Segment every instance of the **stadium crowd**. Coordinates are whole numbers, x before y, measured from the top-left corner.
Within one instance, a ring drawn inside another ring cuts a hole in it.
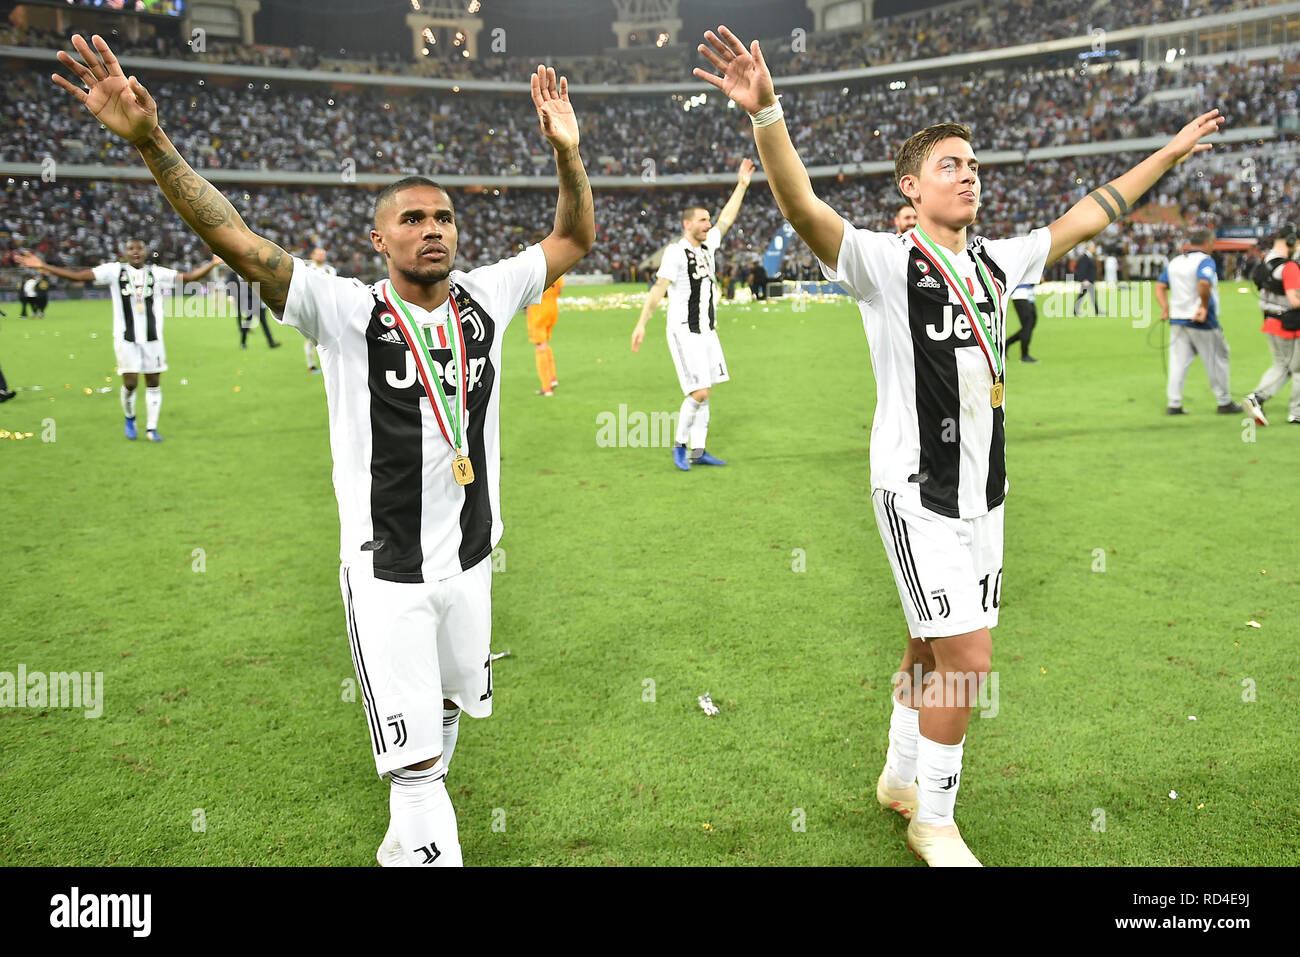
[[[783,99],[802,157],[809,166],[890,160],[922,116],[950,116],[972,127],[979,150],[1014,150],[1142,137],[1175,131],[1205,103],[1220,106],[1232,127],[1275,124],[1298,108],[1291,58],[1169,69],[1158,65],[1130,75],[1117,67],[1092,73],[1028,71],[914,79],[899,91],[882,84],[794,90]],[[348,163],[355,172],[485,175],[554,175],[553,161],[536,130],[535,116],[526,95],[397,93],[379,90],[339,93],[316,83],[285,88],[255,82],[233,86],[197,79],[149,83],[170,137],[198,168],[337,173]],[[582,150],[592,173],[654,177],[729,171],[753,146],[748,120],[718,95],[698,104],[661,95],[587,97],[576,103],[583,125]],[[0,161],[37,162],[48,156],[59,162],[139,165],[133,148],[87,123],[83,110],[40,71],[17,71],[0,90]]]
[[[208,254],[150,183],[98,180],[60,180],[54,183],[9,178],[0,182],[0,227],[6,235],[0,266],[11,266],[16,248],[31,248],[53,264],[80,265],[115,260],[128,237],[144,237],[160,263],[193,266]],[[1254,150],[1221,150],[1179,166],[1155,186],[1136,215],[1105,232],[1098,242],[1119,254],[1171,255],[1180,249],[1189,223],[1234,224],[1277,222],[1300,217],[1300,179],[1294,155]],[[342,185],[335,187],[221,187],[253,229],[303,257],[316,245],[323,245],[341,274],[378,279],[384,267],[369,245],[368,232],[375,193],[369,189]],[[987,167],[982,171],[983,205],[974,231],[1013,236],[1055,219],[1094,186],[1112,179],[1141,159],[1136,153]],[[692,189],[662,187],[595,191],[598,241],[579,271],[606,272],[624,280],[646,277],[639,266],[680,233],[678,214],[684,206],[698,202],[717,211],[729,190],[724,187]],[[554,213],[554,189],[452,190],[460,231],[459,268],[487,264],[541,238],[549,229]],[[889,175],[818,179],[818,194],[858,225],[886,230],[900,199]],[[755,263],[781,225],[781,216],[765,185],[756,181],[719,256],[719,266],[745,270]],[[809,252],[797,239],[787,249],[787,274],[808,263]]]
[[[775,77],[871,66],[1083,35],[1098,27],[1109,31],[1272,5],[1283,0],[1137,0],[1124,4],[1063,0],[1001,0],[976,2],[966,1],[876,20],[864,26],[812,33],[797,42],[793,34],[763,39],[766,57]],[[428,54],[411,63],[408,45],[380,56],[345,49],[320,51],[307,47],[251,46],[215,39],[205,43],[203,52],[194,52],[185,42],[163,35],[132,41],[115,33],[111,40],[120,54],[263,66],[322,70],[341,73],[382,73],[517,81],[534,69],[538,55],[567,72],[574,83],[636,83],[683,80],[698,63],[695,38],[675,38],[678,42],[663,48],[649,47],[593,56],[554,57],[539,49],[522,56],[508,52],[494,53],[485,45],[478,60],[463,59],[460,48],[435,44]],[[38,29],[6,26],[0,30],[0,44],[45,47],[65,46],[66,37]]]

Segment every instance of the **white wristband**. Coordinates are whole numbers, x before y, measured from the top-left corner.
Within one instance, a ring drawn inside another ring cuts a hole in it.
[[[758,128],[773,124],[783,118],[784,114],[778,96],[777,101],[770,106],[763,109],[754,114],[749,114],[754,128]]]

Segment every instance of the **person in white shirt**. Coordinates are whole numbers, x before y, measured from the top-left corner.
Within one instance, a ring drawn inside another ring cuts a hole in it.
[[[1171,259],[1155,283],[1155,297],[1161,308],[1161,319],[1170,322],[1170,351],[1167,387],[1167,416],[1187,415],[1183,405],[1183,393],[1186,376],[1196,356],[1201,358],[1218,405],[1217,414],[1234,415],[1243,411],[1243,406],[1232,400],[1230,392],[1230,351],[1219,320],[1218,274],[1213,256],[1214,234],[1210,229],[1199,229],[1189,236],[1190,250]]]
[[[530,81],[542,134],[554,150],[560,188],[553,229],[542,241],[510,259],[466,273],[453,268],[460,234],[454,206],[445,190],[424,177],[407,177],[390,184],[377,197],[369,239],[388,264],[388,278],[374,284],[323,274],[250,230],[227,199],[190,167],[161,129],[154,100],[134,77],[128,79],[104,39],[72,37],[82,62],[61,51],[57,58],[85,84],[85,90],[56,75],[55,80],[112,132],[133,144],[180,217],[246,281],[259,284],[260,296],[273,313],[317,345],[322,359],[340,522],[340,590],[377,773],[390,776],[388,830],[376,855],[381,864],[454,866],[463,863],[458,831],[445,780],[462,710],[481,717],[491,713],[490,553],[501,535],[498,424],[502,333],[514,315],[587,254],[596,238],[592,194],[578,148],[579,132],[566,81],[540,65]]]
[[[1003,502],[1006,493],[1004,396],[1005,318],[1012,289],[1040,279],[1043,269],[1117,220],[1177,162],[1210,146],[1199,142],[1224,122],[1216,110],[1201,115],[1139,166],[1095,190],[1050,225],[1012,239],[968,241],[982,197],[979,170],[968,128],[955,123],[934,124],[908,138],[895,157],[895,182],[918,216],[917,226],[904,236],[856,228],[816,195],[790,134],[757,40],[747,47],[723,26],[697,49],[721,75],[697,67],[693,73],[720,90],[750,115],[760,160],[781,213],[823,264],[823,274],[858,298],[878,390],[870,450],[874,510],[908,625],[909,641],[892,692],[894,706],[886,763],[877,784],[877,801],[909,817],[908,844],[930,865],[979,866],[957,829],[953,816],[971,707],[988,673],[1001,590]],[[927,671],[942,693],[921,692]]]
[[[186,272],[147,263],[149,249],[142,239],[128,239],[123,248],[127,261],[103,263],[91,268],[66,268],[47,264],[34,254],[20,253],[15,257],[22,265],[73,281],[88,281],[113,287],[113,340],[118,372],[122,379],[120,397],[125,420],[124,435],[132,441],[138,437],[135,412],[135,401],[139,375],[144,373],[146,381],[147,438],[154,443],[163,441],[158,429],[162,397],[160,379],[167,366],[163,335],[164,312],[163,301],[174,292],[176,285],[200,280],[222,261],[214,256],[209,262]]]
[[[666,293],[669,297],[666,337],[684,396],[679,412],[672,461],[680,471],[689,471],[692,465],[723,466],[727,462],[708,453],[705,446],[710,419],[710,389],[729,379],[716,327],[716,308],[718,297],[715,256],[722,240],[736,218],[755,168],[751,160],[743,159],[738,170],[736,188],[720,212],[717,225],[713,227],[709,211],[702,206],[689,206],[681,212],[682,236],[666,247],[658,273],[632,334],[631,351],[639,352],[649,319]]]
[[[30,306],[34,318],[42,318],[43,310],[39,308],[39,301],[37,287],[40,278],[39,274],[27,278],[21,285],[21,307],[20,318],[26,318]]]

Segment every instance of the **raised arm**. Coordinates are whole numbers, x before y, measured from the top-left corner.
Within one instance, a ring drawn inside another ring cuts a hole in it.
[[[77,281],[94,281],[94,271],[88,268],[76,269],[71,269],[49,265],[34,254],[23,252],[17,252],[14,259],[23,267],[33,269],[66,279]]]
[[[655,282],[650,291],[632,335],[631,347],[633,352],[637,353],[643,341],[647,322],[663,298],[671,284],[668,279],[660,277]]]
[[[1213,144],[1199,142],[1206,136],[1218,131],[1225,120],[1216,108],[1201,115],[1188,124],[1166,145],[1120,177],[1092,191],[1049,227],[1052,239],[1047,265],[1051,265],[1077,245],[1093,238],[1130,211],[1132,205],[1168,171],[1191,155],[1211,149]]]
[[[716,225],[721,235],[725,235],[733,224],[741,206],[746,191],[749,186],[755,167],[751,160],[745,157],[740,164],[737,175],[738,182],[731,196],[720,212]]]
[[[558,85],[554,69],[539,65],[537,72],[531,76],[531,91],[543,134],[554,149],[559,181],[559,193],[553,231],[540,242],[547,261],[547,288],[575,265],[591,250],[595,240],[594,204],[589,181],[579,153],[579,133],[575,115],[569,100],[567,78],[559,77]]]
[[[223,260],[218,256],[213,256],[209,262],[197,267],[193,270],[180,273],[180,279],[186,283],[198,280],[204,278],[214,267],[223,263]]]
[[[92,38],[94,49],[78,34],[72,41],[83,62],[60,50],[58,60],[81,80],[86,89],[79,88],[60,75],[54,74],[52,80],[80,101],[104,126],[136,147],[169,202],[181,217],[210,248],[245,279],[258,284],[262,301],[277,313],[283,312],[292,275],[292,258],[276,244],[253,233],[226,198],[189,166],[159,126],[156,103],[135,77],[125,77],[119,63],[105,41],[97,35]]]
[[[784,119],[778,118],[773,122],[754,126],[753,131],[761,162],[771,190],[784,217],[823,263],[835,270],[843,234],[843,218],[814,193],[809,176],[792,142]],[[697,48],[722,75],[718,76],[698,67],[692,73],[723,92],[755,119],[755,114],[778,106],[770,73],[764,60],[757,40],[752,42],[749,50],[724,26],[719,26],[717,35],[711,31],[704,34],[709,46],[701,45]],[[767,114],[758,120],[766,122]]]

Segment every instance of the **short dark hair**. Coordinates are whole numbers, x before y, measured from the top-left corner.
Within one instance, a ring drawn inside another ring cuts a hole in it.
[[[1270,233],[1266,241],[1268,246],[1270,247],[1279,241],[1283,241],[1289,245],[1295,244],[1297,239],[1297,226],[1293,223],[1286,223],[1281,226]]]
[[[407,189],[418,187],[431,187],[442,191],[450,199],[450,195],[445,188],[438,183],[424,176],[413,175],[402,178],[384,188],[376,198],[374,209],[374,221],[377,226],[381,210],[389,203],[396,194]]]
[[[956,137],[971,143],[972,135],[970,128],[962,124],[950,122],[946,122],[927,127],[915,133],[905,141],[896,154],[894,174],[896,186],[900,183],[902,178],[908,175],[919,176],[923,165],[937,144],[945,139]],[[912,200],[904,195],[905,202],[909,205],[913,205]]]
[[[707,208],[697,204],[684,207],[681,212],[681,222],[686,223],[692,218],[691,214],[695,211],[699,210],[708,213],[709,211]]]
[[[1189,235],[1189,244],[1193,246],[1199,246],[1211,241],[1214,237],[1214,232],[1208,229],[1202,228],[1194,231]]]

